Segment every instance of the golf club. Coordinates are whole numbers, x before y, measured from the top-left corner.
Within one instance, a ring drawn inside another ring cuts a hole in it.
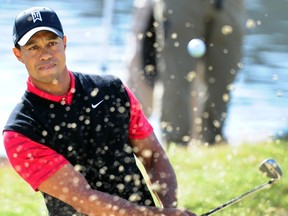
[[[201,215],[202,216],[207,216],[213,214],[218,211],[232,204],[233,204],[242,199],[248,195],[253,193],[273,184],[281,179],[283,174],[279,166],[275,160],[273,159],[265,159],[259,166],[259,170],[265,175],[270,178],[271,178],[268,182],[257,187],[233,199],[213,209],[208,212]]]

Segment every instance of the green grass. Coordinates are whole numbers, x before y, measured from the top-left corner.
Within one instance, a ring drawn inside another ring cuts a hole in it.
[[[189,209],[196,213],[200,214],[208,211],[256,187],[269,181],[266,177],[262,175],[258,169],[260,163],[267,158],[272,158],[276,160],[281,168],[283,173],[283,179],[272,186],[271,188],[262,190],[254,193],[233,205],[221,210],[217,215],[226,216],[230,215],[245,216],[288,216],[288,180],[285,173],[288,168],[288,158],[287,153],[288,147],[287,142],[279,142],[274,143],[242,145],[238,147],[226,146],[221,146],[209,148],[207,147],[195,147],[188,150],[178,148],[170,149],[168,152],[177,174],[179,187],[179,205]]]
[[[46,208],[44,202],[40,193],[35,193],[31,187],[27,185],[27,183],[22,180],[10,166],[5,166],[1,168],[0,165],[0,195],[1,199],[0,210],[0,215],[7,216],[21,216],[25,215],[34,216],[47,216]]]
[[[215,207],[268,181],[266,177],[261,175],[258,169],[260,162],[267,158],[274,158],[280,166],[283,172],[283,179],[267,189],[257,192],[230,206],[220,211],[214,215],[228,216],[232,215],[243,216],[288,216],[288,180],[286,176],[286,170],[288,170],[288,158],[287,154],[288,146],[288,142],[279,141],[274,143],[251,144],[243,145],[237,147],[229,146],[205,147],[193,147],[189,149],[185,149],[177,147],[171,147],[167,152],[175,169],[177,175],[179,187],[179,206],[187,208],[198,214],[204,213]],[[46,215],[45,205],[40,193],[36,193],[9,167],[2,167],[0,170],[0,194],[1,200],[0,211],[0,215],[7,216],[21,216],[19,215],[39,216]]]

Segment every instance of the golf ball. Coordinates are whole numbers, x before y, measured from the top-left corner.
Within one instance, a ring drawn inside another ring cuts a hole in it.
[[[203,40],[195,38],[196,39],[192,39],[188,44],[187,48],[188,52],[192,57],[199,58],[203,56],[205,54],[206,50],[206,46],[204,42],[203,41]]]

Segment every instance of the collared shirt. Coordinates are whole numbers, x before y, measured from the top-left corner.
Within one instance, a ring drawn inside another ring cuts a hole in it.
[[[69,162],[65,157],[48,147],[39,143],[35,142],[21,134],[14,131],[4,131],[4,143],[8,158],[11,164],[21,177],[29,183],[34,190],[37,190],[38,186],[50,176],[54,174],[56,171]],[[153,129],[144,114],[139,103],[129,88],[125,87],[129,97],[130,103],[130,113],[129,136],[130,139],[142,139],[148,136],[152,133]],[[68,105],[72,103],[75,90],[75,80],[72,73],[69,72],[71,80],[70,90],[69,90],[67,95],[58,96],[52,95],[35,87],[28,77],[26,90],[41,97],[55,102],[64,103]]]

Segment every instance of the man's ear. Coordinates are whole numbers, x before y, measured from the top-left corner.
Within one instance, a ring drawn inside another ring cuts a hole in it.
[[[19,61],[23,63],[23,61],[21,57],[21,51],[17,48],[13,48],[13,52],[16,57]]]
[[[67,42],[67,37],[65,35],[63,38],[64,49],[66,50]]]

